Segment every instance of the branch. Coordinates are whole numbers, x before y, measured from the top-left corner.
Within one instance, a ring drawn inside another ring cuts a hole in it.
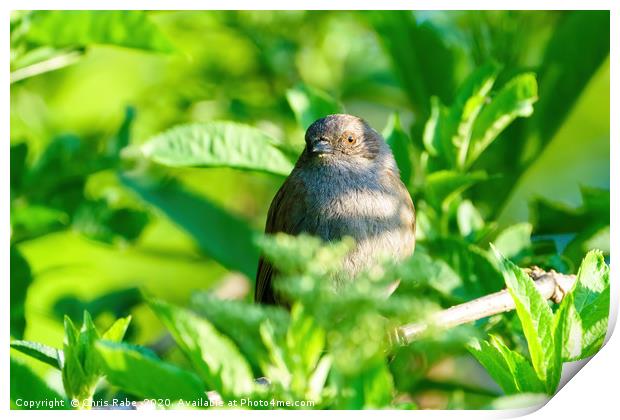
[[[426,321],[404,325],[397,328],[395,332],[395,341],[403,346],[410,343],[420,336],[430,328],[437,329],[448,329],[456,326],[515,309],[515,303],[508,290],[504,290],[452,307],[434,314]],[[546,272],[537,267],[535,267],[527,272],[535,283],[537,289],[545,299],[552,300],[557,303],[561,302],[567,292],[571,290],[576,280],[576,276],[558,273],[554,271]]]

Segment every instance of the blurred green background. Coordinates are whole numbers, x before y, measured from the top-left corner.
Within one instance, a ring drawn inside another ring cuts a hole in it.
[[[415,146],[421,144],[422,129],[431,111],[431,95],[450,105],[458,87],[472,71],[490,60],[503,64],[497,83],[502,84],[518,72],[535,71],[538,82],[539,98],[532,118],[515,122],[477,165],[491,173],[502,172],[506,175],[472,190],[470,197],[485,217],[497,219],[499,228],[532,219],[530,203],[539,196],[574,215],[592,217],[583,204],[580,187],[609,188],[610,155],[609,102],[609,14],[605,12],[440,12],[305,12],[136,11],[132,12],[14,12],[11,17],[11,186],[12,262],[25,259],[31,274],[23,311],[26,321],[23,338],[62,347],[62,314],[67,313],[78,318],[86,307],[102,325],[116,317],[130,312],[134,317],[131,341],[147,344],[160,338],[162,326],[141,302],[137,287],[172,302],[185,304],[193,290],[230,286],[220,293],[249,298],[254,278],[229,270],[209,255],[200,239],[188,232],[183,213],[176,218],[120,182],[114,168],[102,161],[114,158],[109,145],[123,144],[123,120],[132,115],[130,142],[135,146],[175,124],[229,120],[250,124],[299,149],[304,132],[287,101],[287,91],[305,85],[335,97],[349,113],[363,117],[380,132],[397,111]],[[247,222],[254,230],[262,231],[269,203],[283,179],[272,175],[222,168],[157,168],[161,176],[178,180],[188,190]],[[588,233],[588,243],[609,252],[608,219]],[[12,271],[12,318],[20,319],[19,291],[15,291]],[[419,184],[414,167],[413,187]],[[29,362],[41,372],[44,366]]]

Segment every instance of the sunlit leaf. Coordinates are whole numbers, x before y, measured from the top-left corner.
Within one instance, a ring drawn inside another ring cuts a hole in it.
[[[561,354],[555,351],[553,328],[553,314],[549,305],[536,288],[533,281],[524,271],[502,256],[497,250],[492,248],[499,262],[509,291],[515,303],[517,314],[521,323],[527,342],[530,356],[535,372],[544,383],[548,393],[554,393],[559,382],[561,371]]]
[[[536,78],[533,73],[526,73],[515,77],[502,87],[489,103],[482,110],[474,122],[471,142],[466,159],[466,166],[473,164],[477,159],[509,124],[517,118],[530,116],[533,112],[533,105],[538,98]]]
[[[57,369],[62,369],[64,361],[64,356],[61,350],[39,343],[29,341],[15,340],[10,343],[11,348],[12,348],[30,356]]]
[[[445,208],[450,201],[459,194],[478,182],[488,179],[488,176],[483,171],[477,171],[463,174],[455,171],[439,171],[431,173],[427,178],[425,188],[426,197],[433,206],[438,209]]]
[[[293,163],[287,154],[283,150],[283,145],[258,129],[245,125],[233,122],[211,122],[207,123],[176,126],[152,138],[142,145],[140,149],[145,157],[157,163],[173,167],[229,167],[239,169],[259,171],[280,175],[288,175],[293,167]]]
[[[96,349],[101,358],[103,370],[106,376],[107,381],[125,391],[142,398],[167,399],[175,400],[198,401],[206,398],[204,385],[196,375],[168,363],[146,355],[125,344],[102,340],[97,342]]]
[[[197,373],[208,388],[218,391],[225,398],[239,397],[250,394],[254,386],[253,376],[250,367],[236,346],[229,338],[217,331],[210,322],[185,309],[179,308],[163,302],[152,300],[150,306],[168,329],[179,346],[188,358]]]
[[[26,20],[28,25],[26,37],[32,43],[57,47],[66,47],[89,46],[97,44],[105,44],[146,50],[158,52],[172,52],[173,48],[169,41],[150,20],[146,12],[135,10],[105,10],[101,11],[79,10],[39,10],[31,13]]]

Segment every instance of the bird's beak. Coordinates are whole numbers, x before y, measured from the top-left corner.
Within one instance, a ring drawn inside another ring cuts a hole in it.
[[[317,154],[323,154],[332,153],[333,150],[331,144],[326,140],[320,140],[316,142],[311,146],[311,152]]]

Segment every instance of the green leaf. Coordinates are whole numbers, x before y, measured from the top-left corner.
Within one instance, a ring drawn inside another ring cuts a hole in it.
[[[187,190],[174,180],[168,180],[163,182],[121,174],[120,179],[125,186],[137,193],[139,197],[157,208],[194,238],[202,250],[219,263],[230,269],[239,271],[252,279],[255,275],[259,255],[258,249],[254,244],[253,239],[256,234],[245,221],[222,209],[205,198],[199,196]]]
[[[579,316],[581,322],[582,340],[581,345],[582,351],[578,358],[589,357],[598,351],[604,341],[607,331],[610,303],[610,290],[609,269],[604,260],[603,254],[599,251],[591,251],[585,257],[580,267],[572,294],[574,298],[574,307]]]
[[[40,10],[29,13],[26,39],[31,43],[61,48],[69,47],[88,46],[95,44],[105,44],[165,53],[174,51],[173,47],[166,38],[150,20],[146,12],[135,10],[109,10],[101,11],[73,10],[54,11],[48,10]]]
[[[395,113],[390,116],[387,125],[383,132],[383,136],[393,152],[396,162],[400,172],[400,177],[404,184],[408,185],[411,178],[412,171],[411,150],[411,141],[401,125],[399,114]]]
[[[524,332],[533,366],[537,375],[545,384],[547,393],[554,393],[559,382],[562,367],[560,357],[555,350],[553,328],[553,314],[551,308],[536,288],[534,282],[524,271],[502,256],[496,248],[492,247],[498,261],[508,289],[515,303],[517,313]]]
[[[596,322],[608,316],[609,308],[609,268],[605,262],[603,254],[599,251],[594,250],[588,253],[584,259],[578,273],[575,287],[573,291],[576,309],[584,322],[584,328],[587,329]]]
[[[79,408],[89,408],[91,404],[93,395],[97,385],[102,375],[98,358],[94,346],[95,342],[99,339],[99,334],[88,312],[84,310],[83,323],[81,329],[77,330],[70,318],[65,317],[65,341],[63,346],[64,360],[64,364],[62,370],[63,385],[67,394],[70,398],[79,400]]]
[[[442,148],[446,159],[461,169],[465,165],[471,139],[473,126],[492,88],[500,68],[496,63],[486,63],[471,74],[458,90],[454,103],[450,106],[446,118],[440,126]]]
[[[259,329],[262,323],[269,320],[277,331],[278,335],[284,336],[289,319],[288,312],[282,308],[253,304],[245,302],[220,299],[207,292],[200,292],[193,295],[191,301],[191,306],[197,313],[210,321],[221,333],[225,333],[239,348],[254,368],[260,367],[260,362],[268,358],[266,349],[262,340]]]
[[[315,121],[328,115],[342,113],[344,108],[336,100],[326,93],[316,88],[304,84],[300,84],[291,89],[287,90],[286,95],[288,103],[294,114],[299,125],[305,130]]]
[[[131,321],[131,316],[130,316],[116,320],[108,330],[101,335],[103,339],[115,342],[119,342],[123,339]]]
[[[296,303],[291,310],[291,319],[288,330],[286,334],[286,343],[289,354],[293,356],[297,369],[307,376],[314,370],[325,347],[325,331],[318,325],[312,317],[305,313],[302,304]]]
[[[337,409],[368,409],[384,407],[392,402],[394,395],[394,381],[383,355],[377,355],[366,361],[362,370],[354,374],[344,373],[337,370],[332,372],[333,382],[340,391],[339,397],[335,407]]]
[[[254,387],[254,383],[250,367],[235,345],[229,338],[218,332],[210,322],[198,316],[191,312],[160,301],[150,300],[149,305],[168,329],[179,346],[190,360],[196,372],[207,386],[207,388],[217,390],[224,399],[238,397],[250,394]]]
[[[528,223],[519,223],[510,226],[503,230],[497,237],[494,242],[495,248],[503,255],[507,258],[513,259],[519,257],[531,247],[531,240],[532,226]]]
[[[289,174],[293,167],[293,163],[284,150],[286,146],[257,129],[243,124],[232,122],[211,122],[205,123],[176,126],[150,139],[140,147],[141,152],[149,159],[160,164],[173,167],[229,167],[239,169],[259,171],[285,176]]]
[[[463,174],[459,172],[443,170],[431,173],[426,179],[425,190],[425,196],[433,206],[437,209],[447,208],[448,204],[457,196],[468,188],[481,181],[487,180],[488,176],[482,171],[477,171]]]
[[[206,398],[204,385],[196,375],[179,368],[169,363],[145,355],[129,345],[102,340],[96,343],[96,349],[100,357],[108,382],[127,392],[142,398],[167,399],[175,400],[196,401]]]
[[[545,386],[538,377],[529,361],[520,354],[515,351],[509,349],[498,337],[491,335],[489,341],[484,341],[474,340],[468,345],[468,349],[485,368],[506,394],[511,394],[527,392],[545,392]]]
[[[518,117],[527,117],[533,114],[533,104],[537,101],[538,97],[536,78],[533,73],[526,73],[517,76],[510,80],[493,98],[489,104],[484,107],[474,122],[471,142],[466,159],[466,167],[471,166],[504,129]]]
[[[11,356],[10,361],[10,390],[11,408],[26,409],[70,409],[71,407],[66,399],[46,384],[44,380],[34,373],[28,366]],[[23,407],[24,402],[35,404],[31,407]]]
[[[20,339],[23,337],[24,331],[26,326],[25,311],[25,302],[28,289],[32,281],[32,275],[30,267],[27,261],[16,246],[10,246],[10,332],[11,336]]]
[[[62,369],[64,358],[63,352],[61,350],[39,343],[29,341],[17,340],[13,340],[10,344],[11,348],[12,348],[30,356],[57,369]]]
[[[467,347],[471,354],[476,358],[489,374],[502,389],[507,394],[513,394],[519,392],[517,388],[511,367],[501,351],[486,340],[473,340]]]
[[[574,306],[574,294],[568,293],[564,298],[558,310],[554,315],[554,331],[555,351],[562,355],[562,361],[571,361],[579,359],[582,352],[583,330],[580,317]]]

